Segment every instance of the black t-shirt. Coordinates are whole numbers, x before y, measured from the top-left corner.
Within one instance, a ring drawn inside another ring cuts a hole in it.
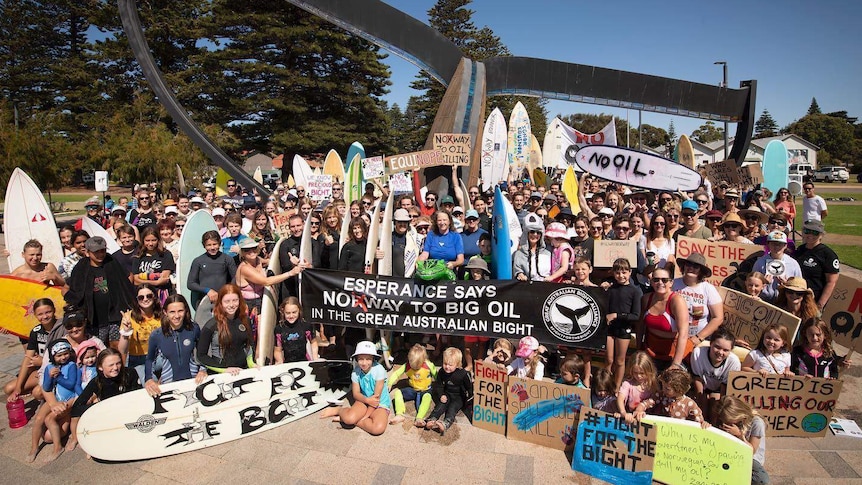
[[[150,212],[144,213],[139,212],[138,209],[133,209],[130,213],[129,219],[133,225],[141,231],[148,226],[155,226],[158,222],[154,211],[151,210]]]
[[[91,273],[93,276],[92,286],[93,292],[93,321],[91,323],[92,327],[97,328],[110,325],[109,318],[111,302],[109,294],[110,291],[105,270],[103,266],[91,267]]]
[[[811,249],[804,245],[797,247],[794,257],[799,264],[803,275],[810,288],[814,293],[815,300],[819,299],[822,293],[826,283],[826,275],[839,273],[840,267],[840,263],[837,254],[830,248],[824,244],[820,244]]]
[[[308,360],[306,344],[313,338],[313,330],[310,324],[299,318],[292,326],[286,323],[281,323],[275,327],[276,346],[280,346],[284,356],[284,362],[298,362]]]
[[[128,253],[126,253],[121,249],[113,253],[112,252],[112,256],[121,266],[125,270],[129,273],[134,273],[134,268],[133,259],[138,249],[139,245],[138,241],[135,241],[135,245],[132,251]]]
[[[403,277],[405,270],[405,265],[404,260],[406,248],[406,238],[411,236],[406,233],[402,235],[393,232],[392,239],[392,276]]]
[[[139,257],[137,256],[132,258],[133,264],[133,268],[132,272],[136,274],[141,273],[160,273],[167,270],[174,274],[177,270],[172,255],[169,251],[165,251],[161,256],[157,253],[150,255],[145,254]],[[169,282],[158,287],[163,289],[172,287]]]
[[[26,350],[31,351],[35,351],[36,355],[43,356],[48,343],[49,333],[41,324],[37,324],[30,332]]]

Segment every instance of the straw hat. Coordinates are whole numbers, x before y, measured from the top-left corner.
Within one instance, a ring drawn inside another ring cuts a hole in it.
[[[813,291],[809,288],[807,283],[805,279],[801,277],[790,277],[785,283],[782,287],[784,290],[788,290],[801,293],[807,293],[813,295]]]
[[[742,226],[746,226],[744,221],[737,213],[731,212],[726,214],[719,225],[719,227],[723,227],[726,223],[737,223]]]
[[[758,218],[758,224],[764,224],[768,219],[768,214],[767,214],[756,207],[751,207],[739,211],[739,215],[743,218],[745,218],[752,215],[756,215]]]

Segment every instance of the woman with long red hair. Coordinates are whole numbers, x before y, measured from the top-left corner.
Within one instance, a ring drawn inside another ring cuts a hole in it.
[[[233,375],[239,374],[239,370],[255,366],[252,359],[254,349],[252,329],[248,316],[248,308],[241,294],[240,288],[233,284],[227,284],[220,289],[214,307],[214,316],[203,326],[196,350],[197,361],[212,372],[227,372]]]

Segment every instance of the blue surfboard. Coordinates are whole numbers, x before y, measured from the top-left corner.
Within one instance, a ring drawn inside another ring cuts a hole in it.
[[[512,279],[511,236],[508,219],[502,193],[498,185],[495,189],[494,203],[492,215],[492,252],[491,267],[492,277],[496,279]]]
[[[788,153],[785,145],[782,141],[776,140],[772,140],[767,146],[764,153],[762,168],[764,181],[763,186],[767,188],[774,193],[778,193],[779,189],[788,187]]]

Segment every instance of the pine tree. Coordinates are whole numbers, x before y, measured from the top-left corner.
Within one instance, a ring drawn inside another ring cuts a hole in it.
[[[674,146],[677,144],[678,140],[673,120],[671,120],[669,126],[667,133],[668,139],[667,144]]]
[[[807,113],[808,115],[821,114],[822,114],[821,110],[816,100],[816,98],[812,97],[812,100]]]
[[[764,109],[763,113],[756,122],[754,132],[754,138],[763,138],[775,136],[778,134],[779,128],[777,123],[766,109]]]

